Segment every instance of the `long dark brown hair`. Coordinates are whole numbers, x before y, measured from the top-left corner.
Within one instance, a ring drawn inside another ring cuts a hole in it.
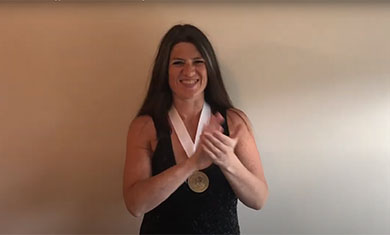
[[[175,25],[165,34],[160,43],[157,55],[155,60],[150,83],[148,91],[144,101],[137,115],[137,116],[148,115],[153,118],[155,126],[158,127],[166,133],[170,133],[170,128],[168,120],[168,112],[172,104],[172,92],[169,85],[168,78],[169,80],[168,70],[170,54],[172,49],[177,43],[184,42],[192,43],[200,53],[205,61],[207,70],[208,81],[204,93],[205,100],[210,106],[213,113],[220,112],[229,108],[234,108],[225,88],[216,56],[211,44],[203,32],[193,25],[186,24],[184,25]]]

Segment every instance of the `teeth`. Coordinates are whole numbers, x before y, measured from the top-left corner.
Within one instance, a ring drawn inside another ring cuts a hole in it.
[[[181,80],[182,83],[190,85],[194,84],[199,80]]]

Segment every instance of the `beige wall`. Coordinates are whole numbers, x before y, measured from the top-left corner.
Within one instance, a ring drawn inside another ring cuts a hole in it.
[[[215,46],[229,92],[236,106],[244,110],[252,121],[271,193],[268,203],[263,211],[253,211],[240,205],[240,221],[243,233],[389,233],[390,209],[390,86],[390,4],[364,3],[277,3],[161,3],[68,3],[64,0],[60,3],[51,2],[27,4],[0,3],[0,233],[137,233],[140,220],[131,217],[124,207],[121,189],[127,127],[139,107],[145,93],[152,62],[159,40],[169,27],[177,23],[193,23],[205,31]]]

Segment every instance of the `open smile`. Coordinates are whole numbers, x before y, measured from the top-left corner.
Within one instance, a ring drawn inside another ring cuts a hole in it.
[[[191,86],[199,82],[201,80],[199,79],[182,79],[178,81],[181,81],[179,82],[185,85]]]

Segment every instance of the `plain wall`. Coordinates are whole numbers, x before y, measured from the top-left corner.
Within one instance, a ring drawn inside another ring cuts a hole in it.
[[[251,120],[270,190],[270,198],[262,211],[253,211],[240,204],[239,217],[242,232],[260,234],[325,234],[390,233],[390,124],[390,3],[340,3],[334,2],[290,3],[174,2],[95,2],[71,3],[63,2],[19,3],[0,3],[0,233],[137,233],[141,219],[132,217],[126,210],[122,197],[122,178],[128,125],[136,113],[145,95],[154,56],[161,37],[175,23],[193,23],[207,34],[215,47],[227,88],[235,105],[247,113]]]

